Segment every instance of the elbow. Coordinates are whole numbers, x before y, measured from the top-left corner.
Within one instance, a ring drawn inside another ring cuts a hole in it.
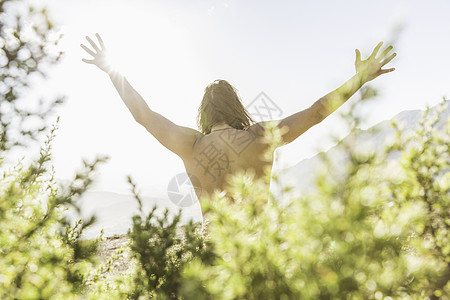
[[[145,121],[143,117],[139,115],[134,115],[133,113],[133,117],[136,122],[143,126],[145,126]]]
[[[317,124],[321,122],[327,117],[326,110],[326,109],[323,104],[319,101],[315,102],[310,108],[310,109],[312,112],[313,123]]]
[[[155,121],[159,120],[158,119],[158,114],[155,113],[146,106],[145,106],[138,109],[133,109],[131,112],[136,122],[144,126],[145,127],[148,125],[150,120]]]
[[[145,113],[144,113],[142,109],[140,110],[136,109],[132,111],[131,112],[133,117],[136,122],[142,125],[143,125],[148,122],[146,121],[149,119],[149,115]]]
[[[314,118],[314,123],[317,124],[321,123],[326,117],[326,115],[322,114],[323,113],[319,110],[318,109],[315,113]]]

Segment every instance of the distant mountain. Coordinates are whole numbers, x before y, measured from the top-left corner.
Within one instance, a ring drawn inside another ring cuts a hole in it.
[[[342,140],[358,145],[358,151],[364,152],[369,151],[381,151],[388,143],[392,142],[395,136],[395,132],[391,124],[392,121],[396,121],[399,126],[403,126],[406,134],[412,133],[417,126],[425,111],[423,110],[408,110],[398,114],[390,120],[385,120],[366,130],[360,130],[354,134],[350,134]],[[290,168],[284,169],[278,172],[280,182],[293,188],[292,195],[296,196],[312,190],[315,186],[314,181],[319,170],[323,170],[324,166],[319,154],[311,158],[303,160]],[[347,157],[346,153],[338,146],[334,146],[325,153],[332,163],[330,167],[339,172],[339,167],[346,161]],[[445,124],[450,118],[450,101],[446,100],[446,110],[440,113],[439,121],[435,126],[438,130],[442,130]],[[279,187],[275,187],[272,192],[282,201],[284,200],[280,194]],[[389,158],[394,161],[399,155],[394,155]],[[435,106],[430,108],[432,113],[438,108]]]
[[[132,225],[132,216],[138,214],[138,204],[132,195],[124,195],[111,192],[93,191],[87,191],[77,203],[80,205],[82,216],[85,220],[94,214],[98,220],[93,225],[86,229],[83,237],[88,239],[97,237],[103,228],[105,236],[111,236],[117,234],[125,234]],[[142,196],[144,211],[149,212],[156,203],[158,215],[161,215],[166,207],[172,215],[178,213],[179,207],[172,203],[169,198]],[[183,209],[181,224],[185,224],[192,218],[196,221],[200,221],[201,217],[199,213],[198,204]],[[80,218],[72,208],[66,213],[73,221]]]

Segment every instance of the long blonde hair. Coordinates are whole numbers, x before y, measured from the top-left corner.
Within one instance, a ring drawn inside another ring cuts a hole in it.
[[[251,117],[241,101],[237,91],[232,85],[225,80],[221,80],[217,79],[206,87],[202,101],[198,110],[197,123],[199,130],[204,134],[209,134],[213,126],[219,123],[225,123],[234,128],[238,129],[245,130],[255,122]]]

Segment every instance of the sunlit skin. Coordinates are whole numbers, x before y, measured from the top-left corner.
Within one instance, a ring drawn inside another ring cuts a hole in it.
[[[239,171],[252,171],[258,179],[272,170],[274,148],[269,148],[268,144],[262,140],[267,122],[258,122],[245,130],[238,130],[225,123],[219,123],[213,126],[211,133],[205,135],[197,130],[177,125],[156,112],[150,109],[143,97],[134,89],[123,75],[113,69],[106,58],[106,49],[100,35],[96,34],[98,42],[94,42],[91,38],[85,37],[93,49],[80,45],[93,59],[81,59],[86,63],[95,65],[101,70],[107,73],[123,101],[137,122],[143,126],[165,147],[180,157],[191,180],[196,187],[196,192],[199,199],[203,196],[211,195],[217,191],[227,191],[227,178]],[[394,68],[382,69],[396,56],[396,52],[391,54],[393,47],[389,46],[380,52],[383,42],[380,42],[366,60],[361,60],[360,51],[356,49],[355,74],[341,86],[317,100],[309,107],[280,120],[270,121],[280,128],[287,129],[282,131],[282,141],[279,146],[289,144],[313,126],[321,122],[344,103],[366,83],[381,75],[394,71]],[[215,164],[202,164],[202,159],[210,159],[215,154]],[[262,159],[262,154],[268,152],[270,158]],[[246,147],[242,147],[242,141],[250,141]]]

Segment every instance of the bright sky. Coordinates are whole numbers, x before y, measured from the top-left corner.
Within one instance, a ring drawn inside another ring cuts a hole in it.
[[[48,79],[33,90],[36,95],[66,95],[67,101],[58,111],[62,121],[54,145],[54,161],[58,178],[70,178],[81,163],[82,158],[93,159],[97,153],[110,155],[110,161],[102,166],[94,189],[128,194],[129,188],[124,176],[129,174],[134,177],[144,194],[166,195],[167,184],[173,176],[184,171],[181,159],[161,146],[146,130],[135,122],[105,74],[93,66],[82,63],[81,58],[90,58],[78,45],[86,42],[85,36],[100,33],[108,49],[131,83],[146,100],[151,108],[180,125],[196,128],[195,118],[206,85],[216,79],[226,79],[238,89],[245,106],[263,91],[282,109],[282,118],[306,108],[323,95],[339,86],[354,74],[354,49],[359,48],[365,58],[379,41],[389,41],[400,24],[404,26],[395,45],[398,56],[389,64],[398,70],[373,81],[372,86],[380,90],[380,95],[367,109],[368,115],[367,126],[389,119],[403,110],[420,109],[439,103],[443,96],[450,96],[450,2],[445,0],[425,1],[402,0],[352,1],[235,1],[157,1],[141,0],[115,1],[111,0],[91,1],[46,0],[50,13],[65,35],[60,45],[66,53],[63,62],[51,71]],[[345,136],[335,113],[289,145],[278,150],[279,161],[274,169],[290,166],[316,154],[318,149],[327,149],[333,145],[328,137],[333,131]]]

